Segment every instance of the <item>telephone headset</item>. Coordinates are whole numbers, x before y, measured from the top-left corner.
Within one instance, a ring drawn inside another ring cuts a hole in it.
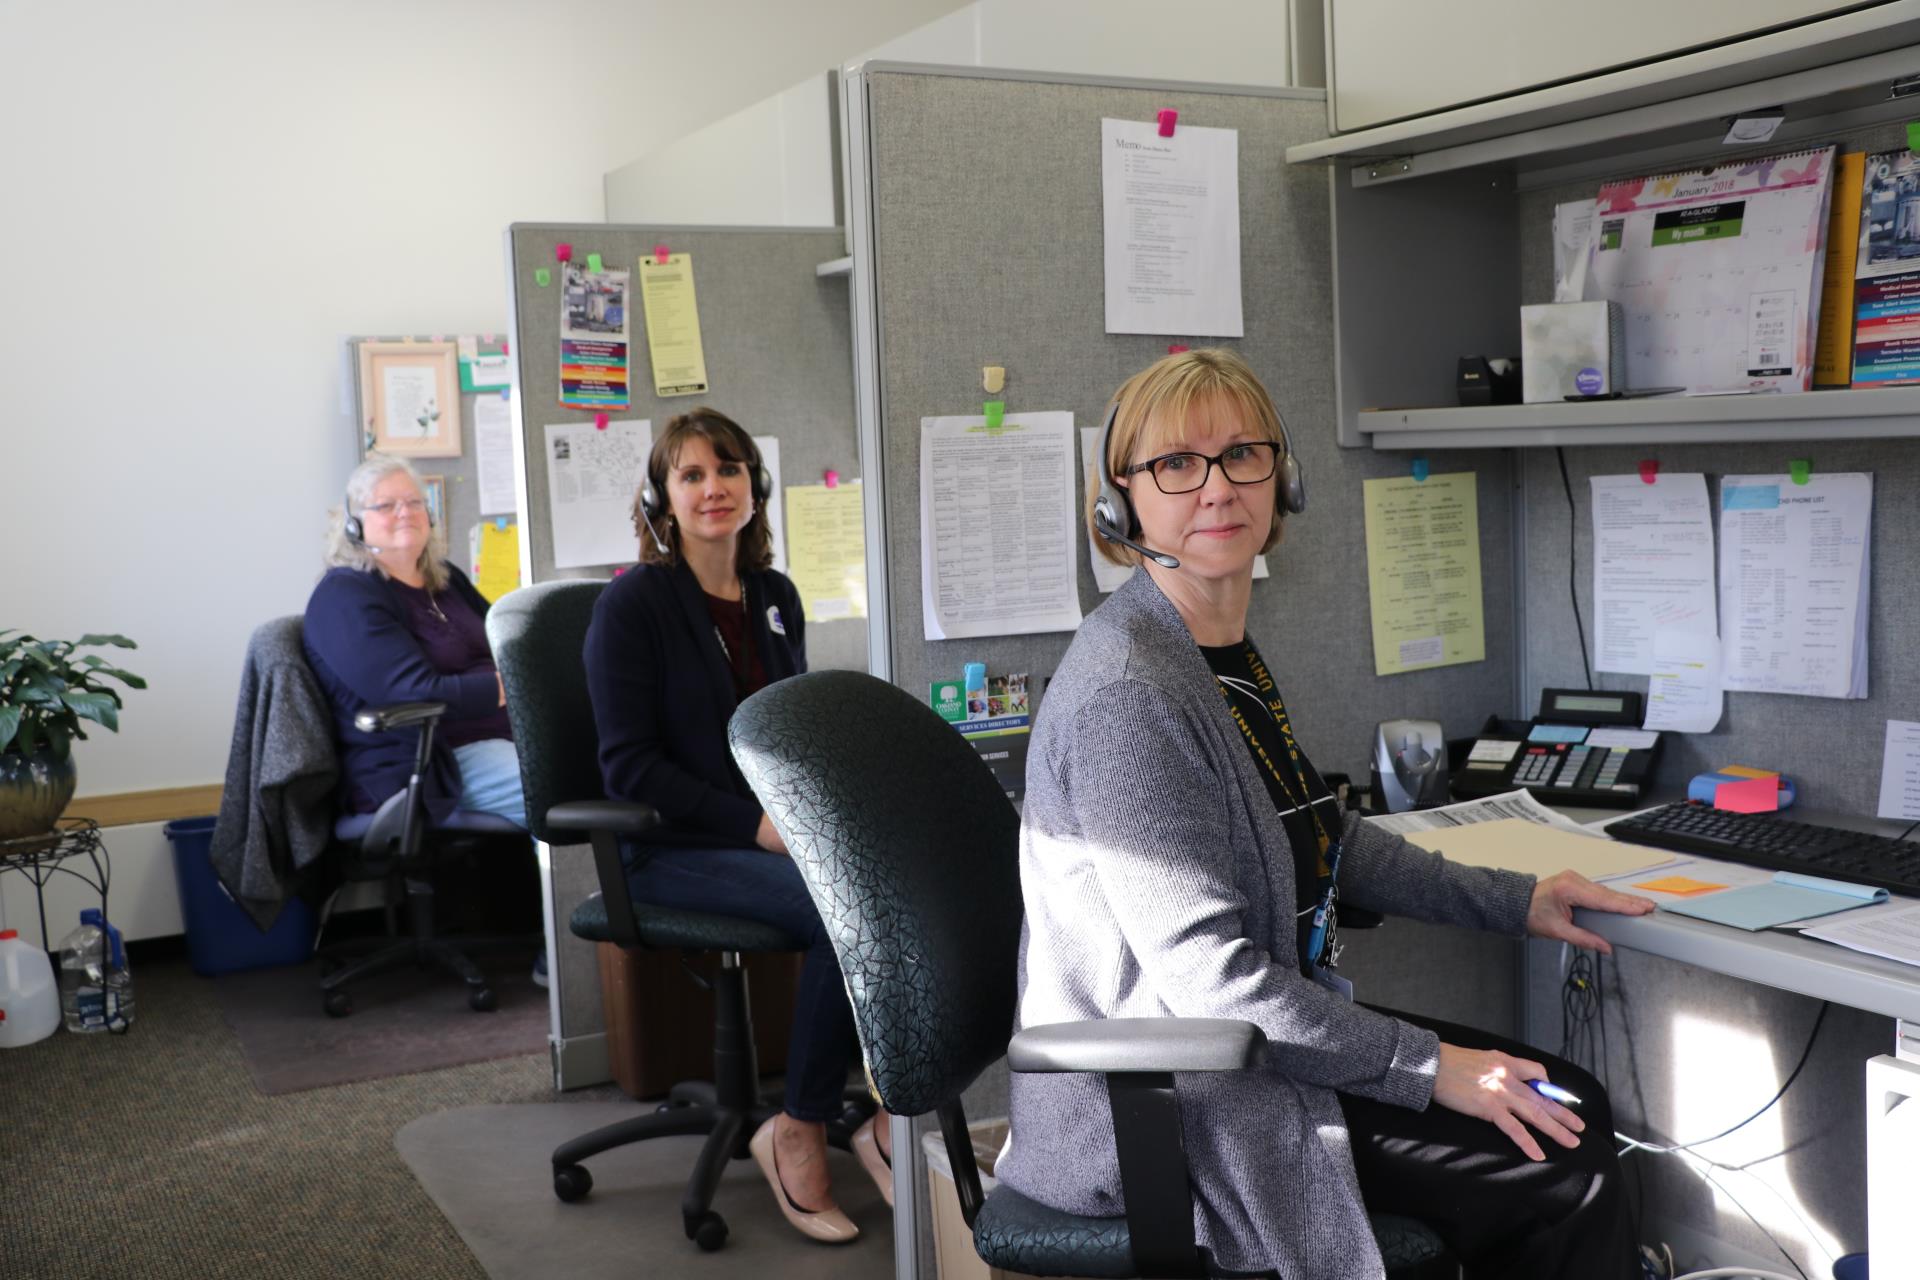
[[[669,555],[669,549],[656,523],[667,515],[669,504],[661,486],[657,483],[650,463],[642,480],[640,488],[640,511],[654,542],[662,555]],[[747,463],[752,475],[752,493],[756,504],[764,506],[772,495],[772,477],[763,464],[757,445],[747,436],[749,457]]]
[[[1180,561],[1170,554],[1152,550],[1135,540],[1141,529],[1126,490],[1114,481],[1111,462],[1112,433],[1121,401],[1117,396],[1110,404],[1100,442],[1099,488],[1093,507],[1095,529],[1102,537],[1131,549],[1168,569],[1179,569]],[[1288,513],[1299,514],[1307,506],[1303,467],[1291,450],[1290,439],[1284,420],[1280,420],[1280,446],[1282,455],[1277,470],[1280,480],[1278,497]]]
[[[350,493],[343,495],[343,533],[349,541],[376,554],[382,549],[370,545],[366,542],[364,524],[361,516],[353,512]],[[430,529],[437,524],[431,504],[425,507]]]

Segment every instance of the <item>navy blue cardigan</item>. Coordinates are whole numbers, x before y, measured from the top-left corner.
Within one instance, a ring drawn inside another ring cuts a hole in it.
[[[650,804],[664,821],[643,839],[657,845],[752,848],[763,811],[735,765],[728,748],[727,726],[737,704],[734,685],[701,588],[690,568],[642,565],[615,579],[599,597],[584,644],[583,657],[597,731],[604,786],[608,797]],[[791,581],[775,570],[745,574],[747,624],[768,684],[805,671],[804,620],[799,596]]]
[[[364,707],[416,701],[445,702],[449,718],[482,717],[499,706],[499,686],[491,670],[449,676],[431,665],[408,627],[401,595],[384,574],[334,566],[318,582],[306,607],[303,641],[307,659],[332,708],[342,771],[342,800],[347,808],[366,808],[355,801],[356,789],[376,805],[407,785],[417,747],[417,729],[368,734],[355,728],[352,717]],[[425,803],[433,823],[444,822],[457,806],[463,785],[453,751],[437,736],[425,782]],[[483,618],[491,606],[460,570],[450,565],[450,588]]]

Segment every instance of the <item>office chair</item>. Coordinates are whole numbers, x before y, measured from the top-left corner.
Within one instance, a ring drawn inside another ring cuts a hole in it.
[[[419,740],[411,782],[370,814],[336,814],[332,821],[332,842],[325,861],[327,870],[348,882],[377,880],[384,883],[385,936],[332,943],[319,953],[325,969],[321,981],[323,1010],[331,1017],[346,1017],[353,1009],[348,984],[364,976],[408,964],[441,967],[466,983],[469,1007],[483,1013],[497,1008],[497,996],[466,951],[529,945],[531,937],[441,935],[436,928],[434,875],[441,866],[477,853],[517,849],[524,857],[529,847],[525,831],[494,815],[457,811],[445,824],[429,824],[421,783],[431,751],[432,736],[445,704],[412,703],[365,709],[356,717],[356,727],[368,732],[418,727]],[[249,646],[249,657],[287,669],[261,672],[269,680],[314,680],[302,654],[303,618],[293,615],[262,624]],[[401,934],[397,905],[405,901],[408,931]],[[325,748],[334,748],[329,726]],[[313,698],[324,705],[316,687]]]
[[[1031,1027],[1012,1038],[1022,903],[1017,864],[1018,818],[989,770],[952,726],[911,695],[871,676],[833,670],[800,676],[769,686],[743,703],[730,726],[734,757],[782,833],[835,940],[871,1081],[885,1107],[898,1116],[936,1112],[978,1254],[994,1267],[1035,1275],[1098,1277],[1199,1277],[1207,1273],[1192,1231],[1192,1201],[1173,1072],[1250,1069],[1265,1038],[1252,1023],[1213,1019],[1120,1019]],[[1057,1212],[1002,1186],[984,1199],[959,1096],[1003,1052],[1014,1072],[1101,1072],[1111,1098],[1126,1217],[1096,1218]],[[1374,1233],[1391,1276],[1417,1280],[1458,1275],[1435,1235],[1414,1220],[1374,1214]]]
[[[603,583],[577,580],[534,585],[506,595],[489,612],[486,631],[505,684],[508,711],[519,750],[527,812],[534,836],[552,845],[591,842],[600,889],[572,910],[571,932],[592,942],[611,942],[623,948],[673,948],[685,953],[718,952],[720,963],[711,983],[715,1004],[714,1080],[677,1083],[660,1109],[603,1127],[562,1144],[551,1154],[554,1192],[564,1202],[578,1201],[590,1192],[593,1178],[582,1161],[616,1147],[661,1136],[703,1134],[707,1137],[689,1178],[682,1204],[683,1230],[703,1251],[719,1250],[727,1240],[728,1224],[711,1206],[726,1160],[747,1158],[751,1134],[781,1107],[761,1097],[743,953],[804,951],[802,942],[767,924],[723,915],[662,908],[631,900],[618,838],[639,834],[658,824],[658,816],[649,806],[606,798],[598,758],[597,733],[582,660],[584,640]],[[857,1103],[828,1129],[829,1142],[843,1149],[867,1113]]]

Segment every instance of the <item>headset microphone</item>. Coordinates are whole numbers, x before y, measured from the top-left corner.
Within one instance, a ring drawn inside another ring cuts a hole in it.
[[[1174,555],[1150,549],[1128,536],[1133,523],[1131,506],[1126,496],[1112,480],[1110,461],[1111,436],[1119,406],[1117,398],[1110,407],[1100,444],[1099,491],[1093,507],[1095,529],[1103,538],[1127,547],[1165,568],[1178,570],[1180,562]]]

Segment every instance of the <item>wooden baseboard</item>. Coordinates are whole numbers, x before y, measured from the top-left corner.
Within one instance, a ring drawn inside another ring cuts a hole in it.
[[[218,814],[223,788],[220,783],[198,786],[76,797],[67,808],[66,815],[89,818],[103,828],[167,821],[183,818]]]

